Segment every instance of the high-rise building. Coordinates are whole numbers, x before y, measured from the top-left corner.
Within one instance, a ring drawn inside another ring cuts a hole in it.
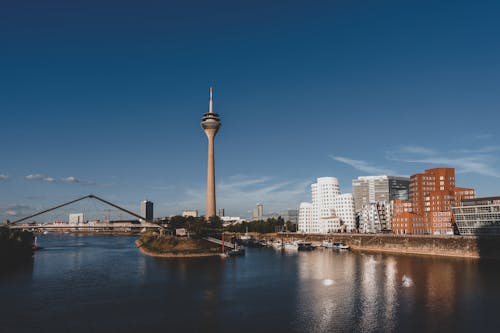
[[[216,204],[215,181],[215,167],[214,144],[215,136],[221,125],[219,115],[213,111],[212,87],[210,87],[209,107],[209,111],[203,115],[201,125],[208,139],[208,151],[207,174],[206,208],[206,212],[205,217],[207,220],[211,217],[215,216],[216,212]]]
[[[219,217],[223,217],[225,216],[225,212],[224,208],[219,208],[218,211],[218,215]]]
[[[354,231],[355,226],[354,200],[352,194],[341,194],[337,178],[333,177],[322,177],[317,179],[317,182],[311,185],[312,203],[301,203],[299,208],[298,231],[306,233],[324,233],[345,231],[349,232]]]
[[[69,224],[75,225],[80,224],[84,222],[84,214],[82,213],[79,213],[75,214],[69,214]]]
[[[153,202],[146,200],[145,200],[141,202],[140,209],[140,215],[145,218],[145,221],[151,222],[153,219],[154,218],[153,213]],[[141,222],[144,222],[144,220],[141,220]]]
[[[373,202],[364,204],[359,213],[360,221],[359,232],[364,233],[378,233],[386,229],[390,229],[391,215],[391,204],[384,201],[382,202]]]
[[[252,220],[256,221],[265,219],[264,218],[264,213],[263,204],[260,203],[259,202],[253,210],[252,215]]]
[[[400,177],[394,176],[383,175],[379,176],[361,176],[356,179],[352,180],[352,188],[356,212],[360,212],[364,204],[388,202],[394,200],[408,200],[409,190],[410,178],[406,177]]]
[[[466,188],[456,187],[455,182],[455,168],[435,168],[426,170],[424,173],[414,174],[410,178],[409,200],[395,200],[393,204],[394,206],[394,215],[392,221],[392,228],[395,233],[402,234],[452,235],[454,232],[453,226],[454,224],[451,207],[463,199],[471,199],[475,197],[475,191],[471,188]]]
[[[470,199],[464,199],[454,207],[452,209],[454,218],[456,222],[460,235],[471,235],[494,236],[500,236],[500,197],[490,197]]]

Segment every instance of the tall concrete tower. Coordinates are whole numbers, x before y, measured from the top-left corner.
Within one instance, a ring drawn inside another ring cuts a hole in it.
[[[214,152],[214,142],[215,136],[221,125],[219,115],[213,112],[212,86],[210,88],[209,111],[203,115],[201,125],[208,139],[208,158],[207,181],[206,206],[206,212],[205,217],[207,220],[211,217],[216,215],[216,206],[215,183],[215,175]]]

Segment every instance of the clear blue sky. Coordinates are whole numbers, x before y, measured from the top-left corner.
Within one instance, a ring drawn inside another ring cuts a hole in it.
[[[382,1],[184,1],[9,1],[0,4],[0,102],[1,120],[0,143],[0,220],[11,218],[84,194],[95,193],[137,211],[140,200],[147,198],[155,202],[155,216],[177,214],[186,208],[197,208],[203,214],[206,170],[206,139],[198,123],[208,107],[208,87],[213,84],[215,108],[224,123],[216,139],[216,171],[219,207],[225,207],[227,215],[247,215],[257,202],[263,202],[266,212],[293,208],[310,197],[309,184],[322,175],[339,177],[342,192],[349,192],[353,177],[386,173],[409,175],[431,167],[450,166],[457,168],[457,185],[476,187],[478,195],[500,195],[500,140],[498,132],[500,116],[500,1]]]

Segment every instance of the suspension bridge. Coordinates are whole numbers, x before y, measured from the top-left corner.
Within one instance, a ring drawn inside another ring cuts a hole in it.
[[[76,230],[80,231],[105,230],[142,230],[143,228],[150,229],[164,229],[164,227],[149,220],[144,217],[104,199],[92,194],[87,195],[41,211],[8,223],[7,226],[12,229],[45,230]],[[58,209],[86,199],[93,199],[131,215],[139,219],[139,223],[129,222],[94,222],[71,224],[66,223],[56,224],[52,223],[48,224],[36,224],[26,223],[22,224],[20,223],[31,219],[35,217]]]

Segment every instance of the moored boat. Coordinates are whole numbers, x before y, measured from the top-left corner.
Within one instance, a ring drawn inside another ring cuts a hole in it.
[[[333,245],[333,249],[340,250],[347,250],[351,248],[347,245],[341,242],[334,242]]]
[[[309,251],[314,250],[314,246],[309,242],[302,242],[298,243],[298,250],[301,251]]]

